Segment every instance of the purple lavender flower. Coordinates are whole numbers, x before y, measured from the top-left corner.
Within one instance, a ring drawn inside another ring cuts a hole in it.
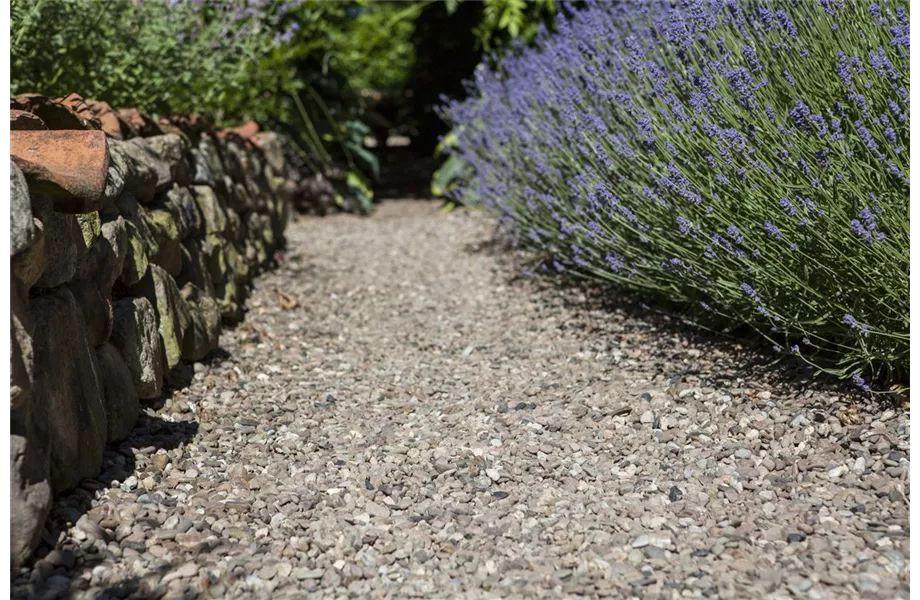
[[[871,388],[866,383],[863,377],[858,374],[853,374],[852,380],[856,385],[864,391],[870,392]]]
[[[623,258],[619,255],[614,253],[610,253],[606,255],[605,260],[607,264],[614,273],[619,273],[625,264]]]
[[[843,323],[853,329],[858,329],[864,333],[868,332],[868,326],[856,320],[856,318],[851,314],[848,313],[843,316]]]
[[[819,0],[819,4],[822,8],[825,13],[832,16],[836,15],[839,10],[843,7],[843,0]]]
[[[796,37],[798,34],[797,28],[788,14],[785,11],[779,10],[773,13],[789,37]]]
[[[765,231],[772,237],[777,240],[781,240],[783,237],[783,235],[779,228],[769,221],[764,224]]]
[[[731,86],[732,86],[739,98],[742,106],[750,110],[756,108],[758,104],[754,96],[754,88],[752,85],[753,79],[748,69],[742,67],[728,71],[727,77]]]
[[[795,206],[791,202],[789,199],[784,197],[785,198],[780,198],[779,203],[780,207],[790,216],[795,216],[797,211]]]
[[[729,236],[738,244],[743,244],[744,238],[737,226],[732,224],[727,227],[726,231]]]

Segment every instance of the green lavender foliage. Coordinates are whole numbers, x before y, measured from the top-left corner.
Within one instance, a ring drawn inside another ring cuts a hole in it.
[[[779,1],[601,3],[559,17],[556,35],[539,38],[536,48],[507,57],[496,69],[477,72],[475,97],[448,107],[458,135],[456,153],[473,168],[474,180],[458,193],[479,197],[500,215],[522,244],[545,254],[549,267],[575,276],[601,279],[650,299],[683,305],[694,319],[731,328],[745,323],[769,338],[777,352],[792,355],[863,387],[907,380],[909,347],[909,17],[907,2]]]

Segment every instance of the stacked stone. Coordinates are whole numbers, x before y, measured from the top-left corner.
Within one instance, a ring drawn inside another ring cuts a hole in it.
[[[198,361],[217,348],[222,323],[234,322],[242,317],[246,286],[280,246],[293,195],[304,176],[285,159],[290,142],[281,135],[259,131],[255,123],[233,130],[214,131],[202,116],[166,118],[156,122],[135,110],[120,110],[73,95],[54,100],[36,95],[17,96],[11,106],[11,413],[12,523],[11,548],[14,565],[27,558],[38,543],[53,496],[100,472],[104,444],[125,439],[139,416],[140,402],[161,396],[166,375],[182,361]]]

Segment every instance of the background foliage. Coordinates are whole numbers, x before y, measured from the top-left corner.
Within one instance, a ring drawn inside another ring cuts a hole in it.
[[[464,97],[463,79],[471,76],[484,51],[494,58],[506,50],[513,39],[532,40],[540,23],[548,23],[556,8],[553,0],[418,1],[358,0],[335,2],[313,0],[11,0],[11,92],[36,91],[55,98],[74,91],[119,107],[136,107],[151,114],[203,112],[212,115],[219,124],[232,125],[249,118],[288,132],[301,142],[313,165],[350,186],[350,192],[369,206],[373,182],[378,172],[377,159],[362,143],[368,132],[382,138],[393,132],[413,137],[413,151],[429,156],[448,128],[435,110],[443,96]]]

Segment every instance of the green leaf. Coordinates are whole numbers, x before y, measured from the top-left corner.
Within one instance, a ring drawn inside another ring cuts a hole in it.
[[[348,171],[346,178],[346,184],[350,192],[357,198],[361,205],[362,210],[366,215],[373,211],[373,200],[374,196],[373,192],[367,184],[363,177],[359,173],[352,171]]]
[[[468,165],[458,155],[451,155],[435,172],[432,178],[431,187],[431,193],[437,197],[441,197],[456,186],[468,171]]]

